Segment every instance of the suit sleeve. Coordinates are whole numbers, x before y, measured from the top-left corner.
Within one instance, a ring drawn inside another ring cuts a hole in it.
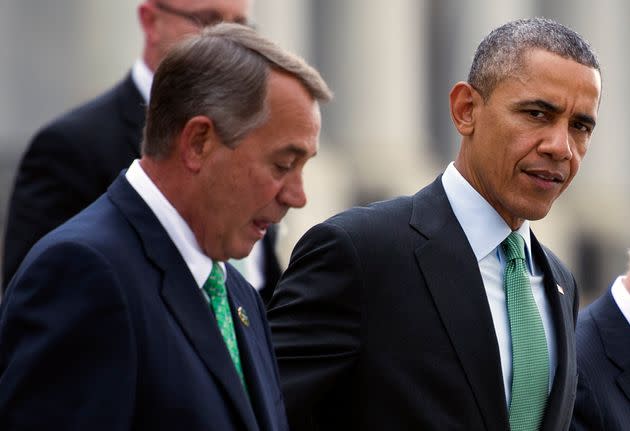
[[[267,382],[267,386],[273,384],[277,389],[280,396],[275,402],[274,409],[276,410],[269,412],[277,430],[285,431],[289,431],[289,428],[286,415],[286,410],[284,398],[280,386],[280,379],[276,356],[275,355],[273,347],[271,334],[268,322],[266,318],[265,306],[263,300],[258,294],[254,294],[254,299],[257,305],[259,314],[261,317],[260,324],[264,329],[265,338],[264,339],[268,354],[270,355],[273,369],[273,382]]]
[[[83,246],[67,244],[50,247],[26,262],[9,286],[0,310],[0,430],[55,429],[130,430],[136,374],[136,351],[127,307],[114,271],[100,254]]]
[[[577,391],[570,431],[585,431],[604,430],[602,419],[599,413],[600,411],[599,403],[593,392],[588,378],[584,373],[580,372],[578,380]]]
[[[594,319],[590,311],[586,308],[580,316],[577,324],[576,335],[577,340],[576,351],[578,370],[578,382],[571,426],[571,431],[585,431],[604,430],[604,419],[601,403],[606,401],[601,398],[600,388],[602,387],[601,383],[607,381],[605,374],[600,373],[601,367],[607,360]]]
[[[268,308],[268,313],[286,406],[291,429],[318,429],[319,417],[335,410],[334,400],[348,393],[361,344],[362,300],[362,269],[353,241],[344,229],[329,223],[325,223],[312,228],[297,244],[288,267],[280,281]]]
[[[19,166],[10,200],[5,239],[3,265],[3,285],[6,286],[29,250],[41,237],[73,216],[95,199],[90,175],[85,175],[84,169],[95,169],[93,162],[80,145],[76,145],[76,140],[68,139],[68,130],[61,130],[63,126],[58,124],[45,129],[36,135],[24,156]]]

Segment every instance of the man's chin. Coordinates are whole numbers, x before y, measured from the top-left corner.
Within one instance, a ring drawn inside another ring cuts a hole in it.
[[[254,246],[257,241],[251,241],[253,242],[249,242],[242,244],[241,244],[233,249],[230,254],[230,258],[235,259],[242,259],[248,257],[251,252]]]

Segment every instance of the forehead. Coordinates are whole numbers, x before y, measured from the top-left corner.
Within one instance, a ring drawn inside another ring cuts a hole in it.
[[[225,14],[245,16],[249,16],[253,0],[169,0],[169,5],[184,9],[193,11],[198,10],[213,10]]]
[[[516,73],[500,82],[493,93],[513,98],[534,98],[544,100],[553,104],[572,106],[586,114],[592,115],[596,113],[599,103],[601,91],[601,79],[599,71],[589,66],[583,65],[575,61],[541,49],[533,49],[523,53],[520,69]]]
[[[317,151],[319,131],[321,124],[321,120],[318,103],[311,96],[303,85],[294,77],[285,73],[272,70],[268,77],[266,101],[268,112],[267,120],[263,124],[248,135],[240,146],[253,148],[262,146],[265,154],[270,153],[274,154],[287,152],[296,153],[307,158],[313,156]]]
[[[267,97],[266,102],[269,108],[274,112],[277,117],[281,117],[288,116],[294,119],[298,125],[303,122],[298,120],[301,116],[312,120],[313,114],[319,120],[319,106],[302,83],[295,77],[287,73],[272,69],[268,76],[267,85]]]

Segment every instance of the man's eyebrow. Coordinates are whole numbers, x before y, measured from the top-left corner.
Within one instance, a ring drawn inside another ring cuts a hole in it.
[[[524,109],[528,108],[537,107],[544,111],[554,113],[559,113],[563,111],[560,107],[541,99],[535,99],[533,100],[527,100],[519,102],[515,105],[517,109]],[[591,115],[582,113],[578,113],[573,116],[574,119],[587,124],[594,128],[596,124],[595,119]]]
[[[518,108],[528,108],[537,107],[545,111],[555,113],[559,113],[563,110],[558,106],[544,100],[540,99],[534,99],[532,100],[526,100],[518,102],[514,105]]]
[[[286,154],[295,154],[295,155],[300,157],[307,156],[308,152],[303,148],[294,144],[289,144],[289,145],[283,148],[280,149],[275,153],[279,155]],[[317,153],[315,152],[312,156],[314,157]]]

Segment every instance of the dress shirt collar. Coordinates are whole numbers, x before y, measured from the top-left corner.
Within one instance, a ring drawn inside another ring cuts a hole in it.
[[[454,213],[462,228],[473,250],[478,262],[495,250],[510,233],[511,229],[496,211],[468,182],[456,169],[452,161],[446,169],[442,177],[442,181],[446,194]],[[530,229],[530,222],[525,220],[518,231],[524,239],[526,259],[531,273],[535,273],[532,263]]]
[[[137,59],[133,65],[131,72],[132,78],[135,84],[142,96],[144,100],[148,105],[153,78],[153,73],[144,62],[142,59]]]
[[[630,325],[630,294],[623,283],[622,280],[624,276],[619,276],[615,281],[611,289],[612,295],[618,307]]]
[[[190,227],[152,181],[142,168],[137,158],[130,166],[125,175],[128,181],[150,208],[156,216],[179,251],[200,289],[209,276],[213,263],[211,259],[203,253]],[[225,281],[226,271],[224,262],[219,262]]]

